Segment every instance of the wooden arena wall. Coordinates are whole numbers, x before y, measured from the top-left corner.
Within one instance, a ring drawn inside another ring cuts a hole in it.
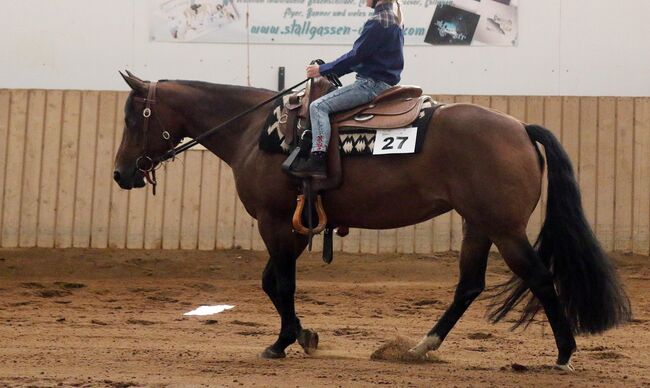
[[[122,112],[127,93],[110,91],[10,90],[0,90],[0,247],[73,247],[151,249],[213,249],[236,248],[262,250],[263,244],[256,228],[256,221],[247,215],[235,192],[233,176],[229,167],[205,150],[191,150],[160,171],[158,193],[154,198],[149,190],[122,191],[112,181],[113,159],[123,128]],[[499,110],[531,123],[539,123],[551,129],[562,141],[573,161],[581,188],[587,217],[606,250],[650,254],[650,98],[612,97],[434,96],[442,102],[471,102]],[[345,239],[335,238],[335,249],[347,252],[376,253],[430,253],[459,249],[462,237],[461,218],[454,212],[411,227],[383,231],[353,230]],[[532,217],[529,228],[531,238],[535,237],[543,220],[544,196]]]

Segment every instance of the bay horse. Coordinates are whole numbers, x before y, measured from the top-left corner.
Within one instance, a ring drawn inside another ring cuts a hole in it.
[[[323,204],[333,225],[373,229],[397,228],[419,223],[455,209],[463,218],[463,239],[460,254],[460,277],[452,303],[435,325],[410,352],[413,357],[424,358],[429,351],[437,349],[472,302],[484,291],[486,266],[490,248],[494,243],[514,275],[502,288],[491,308],[489,318],[496,323],[517,306],[524,305],[516,325],[529,324],[537,312],[543,309],[551,326],[558,351],[556,365],[563,370],[573,370],[570,361],[576,349],[575,334],[596,334],[631,320],[630,303],[613,265],[600,246],[584,216],[578,187],[568,155],[551,131],[536,125],[528,125],[510,116],[472,104],[449,104],[437,109],[430,122],[419,154],[342,158],[343,182],[339,189],[323,193]],[[295,309],[296,261],[307,245],[307,237],[293,232],[291,221],[296,202],[297,188],[280,167],[286,156],[261,151],[258,146],[261,131],[272,108],[266,106],[219,130],[216,135],[201,140],[201,144],[232,167],[237,192],[247,212],[258,221],[259,231],[268,251],[269,259],[262,276],[262,286],[280,316],[281,327],[277,340],[260,354],[265,358],[286,357],[285,348],[297,341],[309,355],[318,347],[318,333],[302,326]],[[125,107],[125,129],[115,161],[114,179],[122,189],[145,187],[144,175],[138,167],[139,160],[164,154],[186,137],[194,138],[212,127],[274,95],[271,90],[191,81],[162,81],[154,83],[120,73],[131,88]],[[544,159],[536,143],[544,145],[548,170],[548,196],[546,218],[535,246],[527,239],[526,226],[541,194]]]

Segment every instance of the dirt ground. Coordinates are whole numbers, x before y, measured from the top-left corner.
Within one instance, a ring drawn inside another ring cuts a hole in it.
[[[508,331],[508,322],[492,326],[484,318],[487,300],[478,300],[453,330],[432,361],[420,364],[369,360],[372,352],[398,335],[416,341],[430,329],[450,301],[457,280],[456,255],[417,256],[382,255],[377,257],[337,254],[332,265],[324,265],[317,254],[305,255],[299,259],[297,309],[305,327],[319,331],[321,348],[313,357],[303,354],[297,343],[289,348],[286,360],[264,360],[257,355],[276,338],[280,320],[261,288],[261,273],[267,258],[261,253],[242,251],[213,252],[21,249],[0,251],[0,385],[15,386],[201,386],[373,386],[383,384],[407,386],[650,386],[650,258],[619,255],[615,256],[634,306],[635,320],[629,325],[596,337],[578,337],[579,350],[573,358],[574,374],[550,369],[557,354],[549,325],[537,322],[526,331]],[[182,314],[204,304],[232,304],[235,308],[213,316],[188,318]],[[490,259],[488,284],[494,285],[509,275],[498,256]]]

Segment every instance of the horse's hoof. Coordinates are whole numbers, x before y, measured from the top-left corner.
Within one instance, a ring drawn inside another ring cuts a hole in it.
[[[429,356],[428,351],[422,353],[413,348],[407,351],[402,357],[404,361],[420,362],[429,360]]]
[[[311,355],[316,351],[318,347],[319,339],[318,333],[312,330],[308,329],[302,329],[300,334],[298,338],[298,342],[304,350],[306,354]]]
[[[409,350],[408,352],[410,356],[422,359],[426,359],[426,356],[429,351],[436,350],[439,348],[442,342],[437,335],[433,335],[429,336],[427,335],[414,347]]]
[[[272,347],[267,347],[260,355],[260,357],[266,359],[278,359],[285,358],[287,354],[283,351],[281,352],[277,352],[270,348]]]
[[[570,363],[562,364],[557,364],[555,365],[555,369],[566,372],[575,372],[575,370],[571,363],[569,362]]]

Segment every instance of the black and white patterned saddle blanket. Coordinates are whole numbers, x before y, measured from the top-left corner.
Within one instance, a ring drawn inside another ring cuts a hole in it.
[[[339,147],[342,156],[349,156],[372,155],[374,150],[376,134],[376,130],[367,128],[343,127],[339,129]],[[281,113],[282,101],[279,101],[275,106],[267,118],[260,137],[259,148],[264,151],[271,153],[279,153],[288,154],[290,149],[290,145],[286,143],[284,137],[278,128]],[[420,152],[427,130],[428,124],[436,109],[443,105],[433,102],[424,104],[415,122],[412,123],[411,127],[417,127],[417,134],[414,154]]]

